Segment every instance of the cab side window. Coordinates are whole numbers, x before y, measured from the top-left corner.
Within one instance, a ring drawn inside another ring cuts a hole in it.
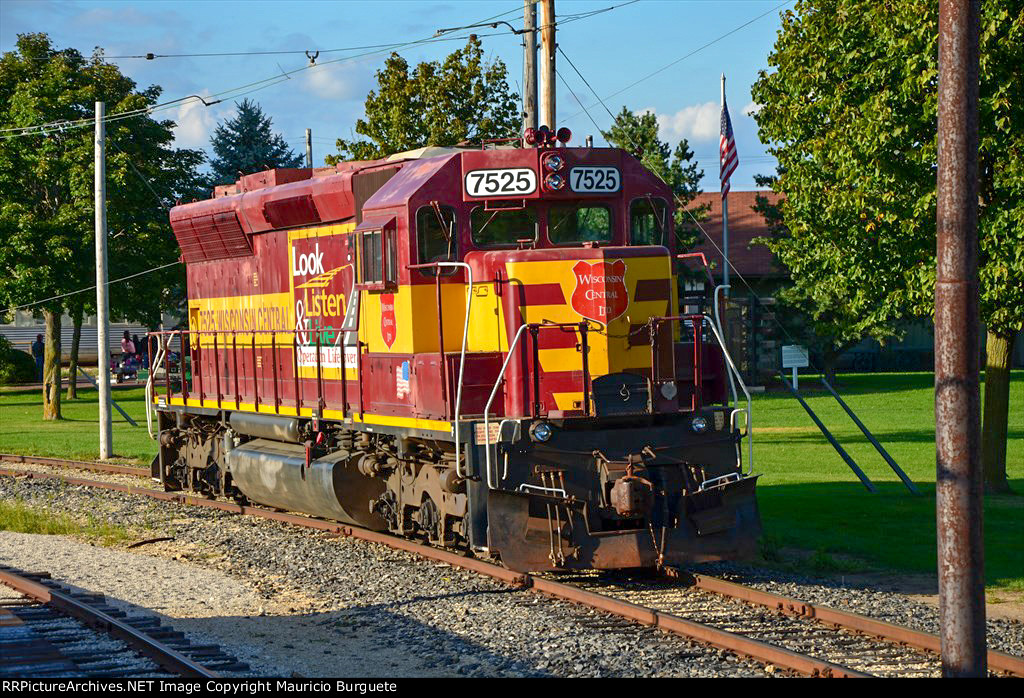
[[[457,217],[453,207],[441,205],[425,205],[418,209],[416,215],[416,235],[418,259],[420,264],[445,261],[458,261],[458,251]],[[422,273],[432,276],[438,272],[433,269],[422,269]],[[454,273],[455,268],[440,269],[442,274]]]
[[[654,245],[667,245],[671,242],[667,239],[669,227],[668,214],[668,208],[663,198],[643,197],[632,200],[630,207],[630,244],[635,246]]]

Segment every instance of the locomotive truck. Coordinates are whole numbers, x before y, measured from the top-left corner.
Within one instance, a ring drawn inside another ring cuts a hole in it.
[[[740,557],[752,552],[760,531],[749,445],[749,395],[723,344],[716,314],[681,291],[685,262],[675,252],[673,191],[634,157],[619,148],[567,147],[568,134],[542,128],[515,142],[472,148],[426,148],[385,158],[314,169],[277,169],[242,176],[235,184],[217,187],[212,198],[173,207],[169,219],[187,269],[188,329],[150,335],[160,381],[149,380],[147,405],[160,449],[151,469],[165,488],[228,497],[412,537],[490,557],[517,571],[646,567]],[[159,370],[176,353],[178,371]]]

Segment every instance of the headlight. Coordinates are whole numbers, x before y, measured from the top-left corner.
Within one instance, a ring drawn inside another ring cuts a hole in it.
[[[558,155],[552,155],[546,158],[545,163],[546,168],[551,172],[555,172],[562,169],[564,165],[564,159]]]
[[[531,427],[530,434],[532,439],[539,442],[547,442],[551,437],[553,433],[552,427],[547,422],[537,422]]]
[[[691,427],[694,432],[700,434],[706,432],[708,427],[708,422],[706,418],[701,416],[698,416],[693,418],[691,422]]]
[[[565,184],[565,180],[560,174],[549,174],[545,179],[545,184],[548,189],[557,191],[563,188]]]
[[[671,400],[675,398],[677,394],[677,385],[673,382],[662,383],[660,389],[661,395],[667,400]]]

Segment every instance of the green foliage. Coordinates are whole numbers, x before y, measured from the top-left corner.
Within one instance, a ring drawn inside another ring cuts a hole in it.
[[[86,287],[94,283],[93,126],[81,128],[50,127],[45,134],[0,139],[0,306],[16,306]],[[175,261],[179,253],[167,221],[167,208],[178,198],[194,191],[199,180],[196,169],[204,157],[199,151],[173,149],[173,121],[157,121],[146,114],[107,122],[107,193],[109,277],[116,278]],[[18,36],[16,49],[0,57],[0,129],[92,119],[96,100],[105,102],[108,116],[157,105],[161,90],[156,85],[141,90],[115,66],[105,63],[99,50],[89,60],[73,49],[56,49],[45,34],[26,34]],[[111,313],[150,323],[158,322],[159,312],[181,301],[184,272],[181,268],[173,268],[126,283],[111,285]],[[40,306],[56,313],[91,304],[94,294],[83,293]]]
[[[14,348],[6,337],[0,335],[0,385],[32,382],[35,378],[35,361],[28,353]]]
[[[780,166],[772,188],[786,197],[779,210],[778,233],[766,243],[791,271],[794,285],[784,296],[805,310],[817,327],[829,326],[837,343],[872,337],[881,340],[898,333],[901,320],[908,315],[927,316],[933,312],[935,262],[937,83],[937,0],[925,3],[878,3],[865,0],[800,0],[793,11],[785,11],[777,43],[751,93],[762,106],[756,115],[762,142],[771,143]],[[1024,4],[1019,0],[985,0],[982,4],[980,103],[980,269],[982,317],[991,330],[1012,335],[1024,324],[1024,70]]]
[[[235,116],[218,125],[211,139],[211,146],[215,155],[211,162],[210,185],[233,184],[240,175],[276,168],[293,168],[303,166],[304,156],[294,153],[280,134],[272,133],[272,119],[265,114],[257,103],[245,98],[241,103],[236,103],[238,111]]]
[[[694,154],[684,137],[673,150],[670,144],[659,139],[657,117],[651,112],[633,113],[624,106],[609,130],[601,134],[610,145],[628,151],[668,184],[676,196],[675,227],[678,251],[684,251],[693,247],[699,240],[699,230],[692,219],[702,220],[707,216],[708,205],[703,205],[687,208],[700,191],[700,183],[703,173],[693,159]]]
[[[519,96],[510,91],[505,64],[499,59],[485,64],[480,40],[472,36],[466,46],[452,53],[441,63],[434,61],[423,62],[411,69],[407,60],[393,52],[381,70],[377,71],[378,89],[370,92],[365,103],[366,118],[357,120],[355,132],[367,139],[337,140],[338,155],[327,155],[326,162],[333,165],[346,160],[370,160],[429,145],[450,146],[469,141],[514,137],[520,130]]]

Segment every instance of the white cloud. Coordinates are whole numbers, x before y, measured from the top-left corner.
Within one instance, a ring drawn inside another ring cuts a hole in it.
[[[305,90],[322,99],[345,100],[361,96],[357,90],[363,82],[358,66],[343,63],[341,64],[328,64],[311,68],[302,74],[302,85]]]
[[[175,119],[176,125],[174,130],[177,147],[189,148],[203,148],[209,145],[209,140],[217,123],[217,119],[214,113],[199,100],[192,99],[185,102],[179,106]],[[201,93],[204,98],[209,96],[209,90],[205,90]]]
[[[757,103],[752,101],[747,105],[743,108],[743,113],[749,117],[752,117],[760,111],[763,105]]]
[[[683,138],[692,141],[704,141],[715,140],[719,137],[721,108],[717,102],[710,101],[702,104],[687,106],[672,114],[661,114],[652,109],[643,109],[640,113],[650,112],[655,113],[659,126],[659,138],[673,143]]]

